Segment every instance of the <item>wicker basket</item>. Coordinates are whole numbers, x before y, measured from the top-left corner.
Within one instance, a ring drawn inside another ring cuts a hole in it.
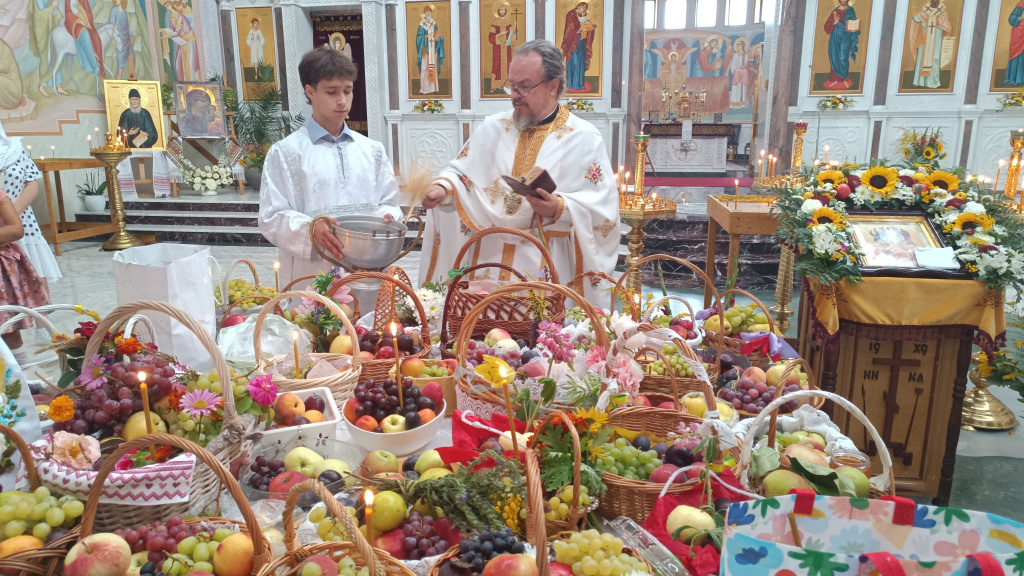
[[[374,317],[374,325],[376,329],[381,330],[397,317],[394,302],[394,287],[400,288],[404,292],[412,297],[420,322],[421,351],[413,356],[424,358],[429,356],[431,348],[431,341],[427,316],[421,302],[410,285],[400,280],[400,276],[396,272],[386,273],[365,271],[350,274],[341,279],[332,286],[332,291],[353,281],[371,279],[380,280],[382,288],[377,298]],[[382,381],[386,378],[390,369],[394,367],[395,363],[394,359],[374,359],[363,362],[359,382],[362,383],[368,380]],[[384,285],[391,285],[391,290],[384,290]],[[389,271],[396,269],[392,267]]]
[[[571,424],[565,427],[569,429],[573,447],[573,472],[572,483],[573,493],[572,500],[568,503],[569,511],[566,517],[562,520],[552,521],[545,519],[545,523],[548,533],[555,533],[565,531],[579,531],[586,525],[587,508],[580,505],[580,490],[582,459],[580,439],[575,426]],[[543,432],[544,428],[550,426],[555,426],[554,419],[562,421],[569,421],[568,416],[562,411],[552,411],[539,425],[529,443],[529,448],[536,449],[539,435]]]
[[[286,378],[275,373],[274,380],[280,392],[292,392],[317,387],[326,387],[331,390],[339,409],[351,395],[359,377],[363,364],[359,354],[347,355],[324,353],[314,353],[307,355],[316,360],[332,360],[345,359],[350,360],[352,366],[347,370],[323,378],[305,379]],[[253,333],[253,343],[257,370],[263,373],[269,373],[272,366],[282,363],[289,358],[285,355],[268,360],[264,355],[261,342],[261,334],[264,321],[273,306],[291,298],[302,297],[308,298],[324,304],[336,317],[340,318],[347,333],[354,337],[355,329],[350,321],[333,300],[314,292],[295,291],[281,293],[270,301],[260,312],[256,320]]]
[[[63,561],[70,549],[78,539],[79,527],[77,526],[65,535],[48,543],[41,548],[19,552],[0,559],[0,573],[21,576],[54,576],[63,572]],[[40,487],[40,479],[32,463],[32,454],[30,449],[21,437],[10,427],[0,424],[0,433],[15,445],[25,465],[30,489],[34,490]]]
[[[467,369],[466,358],[470,337],[478,323],[486,319],[480,318],[493,302],[506,300],[508,295],[530,290],[544,292],[553,292],[559,295],[561,301],[568,298],[577,300],[585,314],[591,319],[595,335],[596,345],[608,350],[610,346],[610,341],[598,314],[591,304],[574,291],[562,285],[546,282],[524,282],[503,287],[486,296],[470,309],[460,327],[460,331],[455,341],[457,345],[456,356],[460,366]],[[472,403],[480,404],[494,412],[505,413],[504,395],[497,393],[488,385],[486,391],[470,393],[470,389],[478,377],[471,371],[458,380],[459,403],[466,406],[463,410],[469,409]],[[487,418],[490,414],[483,414],[481,410],[473,408],[477,415]],[[463,403],[464,397],[470,402]],[[479,383],[486,383],[480,378]]]
[[[640,384],[640,392],[651,392],[664,395],[684,395],[689,392],[702,391],[705,384],[695,376],[676,377],[676,383],[672,382],[669,376],[645,373]],[[704,362],[689,345],[682,338],[675,338],[673,342],[680,354],[692,360],[702,363]],[[719,373],[719,362],[716,355],[716,363],[708,367],[707,372],[709,380],[715,381]],[[648,332],[657,329],[653,324],[640,324],[639,331]],[[641,366],[645,368],[644,358],[638,353],[633,356]]]
[[[758,299],[752,294],[742,289],[732,288],[721,293],[717,298],[717,302],[724,303],[719,307],[719,315],[722,315],[726,298],[730,294],[739,294],[747,297],[758,307],[763,311],[767,319],[770,333],[774,334],[776,328],[769,309]],[[706,331],[707,337],[720,341],[719,353],[725,350],[731,350],[738,353],[748,343],[741,339],[722,334],[720,335],[714,332]],[[762,367],[766,366],[771,362],[770,358],[759,352],[744,354],[750,361],[752,366]]]
[[[193,476],[189,502],[145,507],[123,504],[102,504],[95,514],[95,523],[100,530],[108,530],[130,523],[138,524],[200,509],[210,502],[217,492],[215,488],[220,481],[213,470],[197,468]],[[98,352],[104,335],[122,320],[144,311],[161,312],[175,319],[196,335],[211,357],[221,382],[230,382],[230,371],[212,336],[189,314],[166,303],[149,301],[140,301],[118,307],[101,321],[87,344],[84,357],[89,359]],[[253,415],[237,415],[233,394],[225,394],[224,399],[224,414],[221,433],[209,443],[206,449],[224,466],[229,466],[234,459],[242,455],[252,443],[245,438],[256,429],[256,419]]]
[[[475,263],[455,275],[449,284],[441,323],[440,342],[441,350],[446,353],[452,343],[449,339],[450,334],[460,334],[462,325],[471,310],[489,295],[477,294],[468,291],[469,283],[464,277],[484,268],[495,268],[508,273],[522,282],[527,280],[526,276],[507,265],[498,263]],[[477,319],[476,330],[467,337],[481,337],[494,328],[501,328],[507,331],[513,339],[530,339],[534,318],[527,299],[523,296],[515,293],[505,293],[504,297],[493,302],[487,317]],[[479,243],[487,236],[495,234],[507,234],[520,237],[532,243],[540,252],[543,264],[551,274],[551,283],[559,284],[559,276],[550,254],[540,241],[532,235],[517,229],[501,227],[493,227],[482,230],[473,236],[462,246],[452,267],[458,270],[463,259],[474,245]],[[561,323],[564,319],[564,296],[555,295],[548,298],[550,305],[548,310],[550,321]]]
[[[592,287],[597,288],[595,287],[603,281],[613,286],[617,283],[617,279],[604,272],[596,271],[582,272],[576,276],[565,285],[579,294],[583,295],[586,281],[590,283]]]
[[[254,550],[253,575],[273,559],[271,544],[262,533],[258,522],[238,483],[231,475],[228,469],[210,452],[186,439],[168,434],[153,434],[139,437],[132,441],[124,443],[103,461],[86,503],[80,527],[80,538],[88,537],[92,532],[101,494],[107,477],[114,469],[119,459],[134,449],[143,449],[154,444],[172,446],[195,455],[197,459],[197,467],[201,461],[212,473],[219,485],[212,487],[219,504],[220,490],[225,487],[237,505],[244,520],[244,524],[224,518],[210,517],[185,520],[185,524],[196,524],[202,522],[214,522],[220,524],[232,524],[238,526],[241,532],[249,534],[253,542]],[[124,529],[154,520],[152,516],[137,517],[133,515],[124,518],[115,526]],[[145,506],[140,510],[148,510]]]
[[[808,375],[808,389],[817,390],[816,377],[810,365],[803,359],[797,358],[788,362],[784,371],[780,379],[780,385],[776,387],[775,398],[776,399],[783,395],[783,385],[781,385],[798,367],[803,368],[804,372]],[[807,403],[816,409],[820,409],[825,403],[825,399],[821,397],[811,397]],[[739,409],[735,410],[741,417],[750,418],[757,416],[758,414]],[[724,400],[724,396],[725,388],[718,390],[718,397]],[[781,413],[786,416],[792,412],[786,411]]]
[[[220,315],[220,320],[217,325],[220,326],[223,322],[239,304],[249,301],[265,305],[271,298],[270,296],[257,295],[244,297],[232,303],[229,303],[228,286],[234,269],[240,264],[245,264],[249,269],[253,278],[253,283],[256,288],[261,287],[260,280],[254,264],[251,260],[241,258],[234,261],[227,269],[219,285],[220,291],[220,302],[217,306],[217,311]],[[243,315],[251,315],[260,311],[254,308],[248,311],[243,311]]]
[[[416,576],[403,563],[382,550],[371,546],[358,528],[354,519],[325,488],[321,483],[314,480],[306,480],[292,487],[286,500],[283,516],[285,530],[284,541],[287,550],[282,556],[263,566],[258,576],[299,576],[302,561],[314,555],[326,555],[336,563],[346,556],[352,557],[358,569],[366,565],[370,576]],[[344,532],[348,535],[354,535],[354,542],[325,542],[303,547],[298,542],[294,523],[292,519],[298,497],[308,491],[313,491],[326,506],[331,516],[342,521]]]
[[[842,396],[820,390],[803,390],[778,397],[769,404],[764,411],[755,417],[749,430],[759,430],[765,418],[769,419],[767,438],[768,446],[774,448],[777,428],[778,408],[789,401],[816,398],[833,401],[836,405],[845,409],[864,426],[877,446],[882,468],[881,474],[871,479],[871,495],[876,498],[886,495],[895,495],[895,479],[891,456],[882,438],[872,423],[857,406]],[[753,492],[760,488],[760,482],[753,483],[749,477],[749,468],[755,441],[743,442],[743,446],[737,461],[737,476],[744,487]]]

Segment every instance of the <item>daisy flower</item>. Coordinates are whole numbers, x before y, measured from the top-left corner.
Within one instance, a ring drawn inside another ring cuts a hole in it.
[[[78,378],[79,384],[83,385],[87,391],[91,391],[99,389],[108,381],[107,377],[104,373],[104,359],[98,355],[94,355],[89,361],[84,364],[80,375]]]
[[[262,408],[270,406],[275,402],[278,390],[277,385],[273,383],[271,373],[252,379],[247,386],[250,397]]]
[[[220,395],[212,393],[207,390],[198,389],[184,395],[181,399],[180,404],[181,410],[193,418],[204,416],[210,416],[217,408],[221,399]]]

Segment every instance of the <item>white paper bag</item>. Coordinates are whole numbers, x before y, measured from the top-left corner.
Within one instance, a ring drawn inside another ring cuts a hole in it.
[[[142,300],[164,302],[184,310],[193,317],[213,336],[216,329],[215,305],[210,265],[211,256],[209,247],[172,244],[158,244],[119,251],[113,257],[118,306]],[[212,366],[210,356],[193,333],[182,324],[162,313],[142,312],[152,322],[161,351],[176,357],[179,361],[195,369],[201,370]]]

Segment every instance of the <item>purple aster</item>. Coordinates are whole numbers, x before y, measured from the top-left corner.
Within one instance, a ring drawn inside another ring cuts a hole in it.
[[[212,393],[207,390],[198,389],[183,396],[180,403],[181,411],[193,418],[201,416],[208,416],[218,409],[222,399],[220,395]]]
[[[98,355],[94,355],[90,360],[83,365],[81,373],[78,379],[79,384],[84,386],[86,390],[93,391],[101,388],[108,381],[107,377],[104,373],[105,366],[104,359]]]

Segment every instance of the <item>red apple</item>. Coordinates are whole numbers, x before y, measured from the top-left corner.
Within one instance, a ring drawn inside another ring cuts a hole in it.
[[[538,570],[535,559],[523,554],[502,554],[492,559],[485,565],[482,576],[538,576]]]
[[[751,366],[742,373],[740,377],[742,379],[748,379],[756,383],[766,383],[767,377],[764,371],[760,368],[755,366]]]
[[[100,533],[91,535],[81,540],[70,550],[65,559],[64,572],[67,576],[123,576],[129,568],[131,563],[131,548],[124,539],[114,534],[106,533]]]
[[[370,330],[366,327],[359,325],[354,326],[358,339],[359,338],[361,338]]]
[[[651,402],[647,397],[643,395],[639,395],[632,398],[631,404],[634,406],[644,406],[651,407]]]
[[[698,479],[701,472],[701,470],[696,469],[692,469],[685,472],[685,476],[686,476],[688,480],[694,480]],[[705,463],[701,462],[695,462],[690,466],[701,468],[705,468]]]
[[[279,473],[273,478],[269,485],[269,492],[278,496],[272,496],[273,499],[281,500],[285,500],[288,493],[292,486],[309,479],[308,475],[296,470],[291,471],[287,470]]]
[[[674,402],[668,401],[667,402],[663,402],[658,405],[658,408],[666,409],[671,410],[676,410],[676,407]]]
[[[443,359],[441,362],[444,367],[448,372],[449,375],[453,375],[457,368],[457,361],[454,359]]]
[[[374,542],[374,546],[387,552],[393,557],[400,560],[406,559],[406,554],[402,544],[405,537],[402,529],[398,528],[385,533],[379,536]]]
[[[376,359],[393,359],[395,356],[395,352],[393,346],[383,346],[378,349],[376,356]]]
[[[849,185],[845,183],[837,185],[836,192],[836,197],[839,199],[846,199],[851,195],[852,191]]]
[[[354,425],[358,428],[371,432],[378,427],[378,423],[373,417],[368,415],[364,415],[354,422]]]
[[[444,400],[444,391],[439,383],[432,381],[421,388],[421,396],[427,397],[434,401],[435,406],[441,406]]]
[[[529,362],[521,366],[520,370],[526,377],[538,379],[544,377],[546,373],[546,368],[543,363],[533,362]]]
[[[395,455],[385,450],[375,450],[367,455],[363,460],[361,465],[373,474],[397,473],[401,473],[401,467]]]
[[[346,402],[344,406],[343,411],[345,417],[347,421],[352,423],[356,423],[357,419],[355,415],[355,410],[359,403],[355,398],[349,398]]]
[[[242,323],[246,321],[246,316],[238,315],[229,315],[224,319],[222,323],[222,327],[228,327],[237,325]]]
[[[550,576],[573,576],[572,568],[565,564],[558,562],[551,562],[549,565]]]

